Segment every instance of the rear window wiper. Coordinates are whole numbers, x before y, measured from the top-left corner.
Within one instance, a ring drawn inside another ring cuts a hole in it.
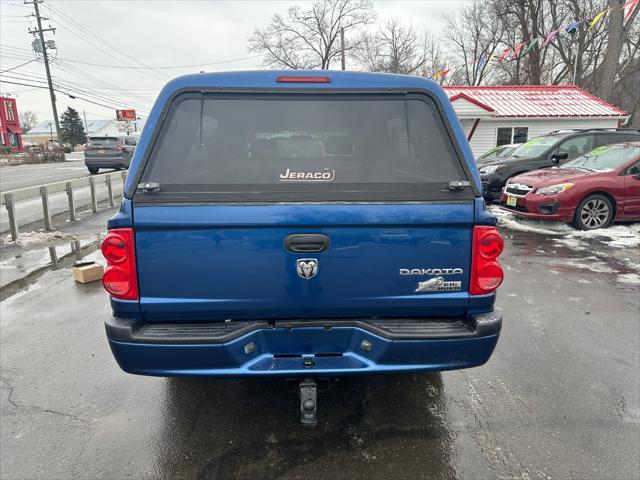
[[[137,185],[137,190],[144,193],[150,193],[159,192],[160,190],[160,184],[156,182],[144,182],[146,183],[141,183]]]

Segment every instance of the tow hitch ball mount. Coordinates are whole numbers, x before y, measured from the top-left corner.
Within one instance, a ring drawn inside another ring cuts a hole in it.
[[[300,402],[301,422],[303,426],[312,427],[317,425],[317,384],[313,379],[307,378],[299,384],[300,398]]]

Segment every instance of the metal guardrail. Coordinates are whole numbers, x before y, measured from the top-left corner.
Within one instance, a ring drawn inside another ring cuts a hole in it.
[[[63,191],[67,193],[69,218],[72,222],[76,220],[76,211],[74,197],[74,188],[79,188],[89,186],[90,192],[90,205],[95,214],[98,210],[98,200],[96,192],[96,184],[103,181],[106,185],[108,202],[111,207],[115,206],[112,180],[122,177],[123,186],[126,179],[127,171],[117,171],[104,174],[88,176],[66,181],[62,181],[48,184],[29,187],[6,192],[0,192],[0,205],[4,205],[7,210],[11,235],[13,241],[18,238],[19,230],[15,205],[20,201],[41,197],[42,205],[44,226],[46,230],[52,230],[52,224],[49,203],[49,195]]]

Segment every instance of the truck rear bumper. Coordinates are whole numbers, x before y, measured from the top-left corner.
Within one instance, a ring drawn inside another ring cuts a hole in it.
[[[107,334],[112,351],[120,367],[127,372],[144,375],[167,376],[255,377],[262,376],[337,376],[359,374],[461,369],[482,365],[489,359],[497,342],[501,326],[501,314],[497,311],[473,317],[471,322],[448,320],[411,319],[322,321],[318,320],[278,322],[274,325],[266,322],[230,322],[190,324],[150,324],[137,327],[129,322],[115,318],[106,321]]]

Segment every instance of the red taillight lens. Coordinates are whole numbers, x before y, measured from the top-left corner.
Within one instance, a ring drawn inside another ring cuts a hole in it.
[[[127,253],[127,248],[125,240],[118,234],[111,232],[107,236],[103,241],[101,248],[104,257],[111,263],[120,263],[126,259]]]
[[[276,82],[281,83],[331,83],[331,78],[326,76],[280,76],[276,78]]]
[[[118,145],[116,148],[116,150],[120,152],[124,151],[124,146],[122,145]]]
[[[121,268],[112,266],[107,269],[103,276],[103,285],[108,292],[115,296],[121,297],[127,294],[131,289],[131,285],[130,276],[123,270]]]
[[[503,270],[497,262],[493,262],[483,266],[477,273],[477,283],[479,288],[484,291],[492,291],[498,288],[502,282],[504,277]]]
[[[504,246],[504,242],[498,231],[495,227],[481,226],[475,226],[473,233],[473,241],[472,264],[470,292],[473,295],[479,295],[491,293],[497,289],[503,281],[504,275],[503,271],[498,261],[498,257],[503,250]]]
[[[477,246],[478,248],[478,253],[484,257],[490,259],[494,259],[500,255],[504,247],[504,242],[502,238],[497,231],[489,231],[480,236]]]
[[[133,229],[129,228],[111,230],[104,239],[101,248],[103,254],[107,262],[107,267],[103,276],[103,284],[105,289],[115,298],[130,300],[135,300],[139,299],[137,280],[134,239]]]

